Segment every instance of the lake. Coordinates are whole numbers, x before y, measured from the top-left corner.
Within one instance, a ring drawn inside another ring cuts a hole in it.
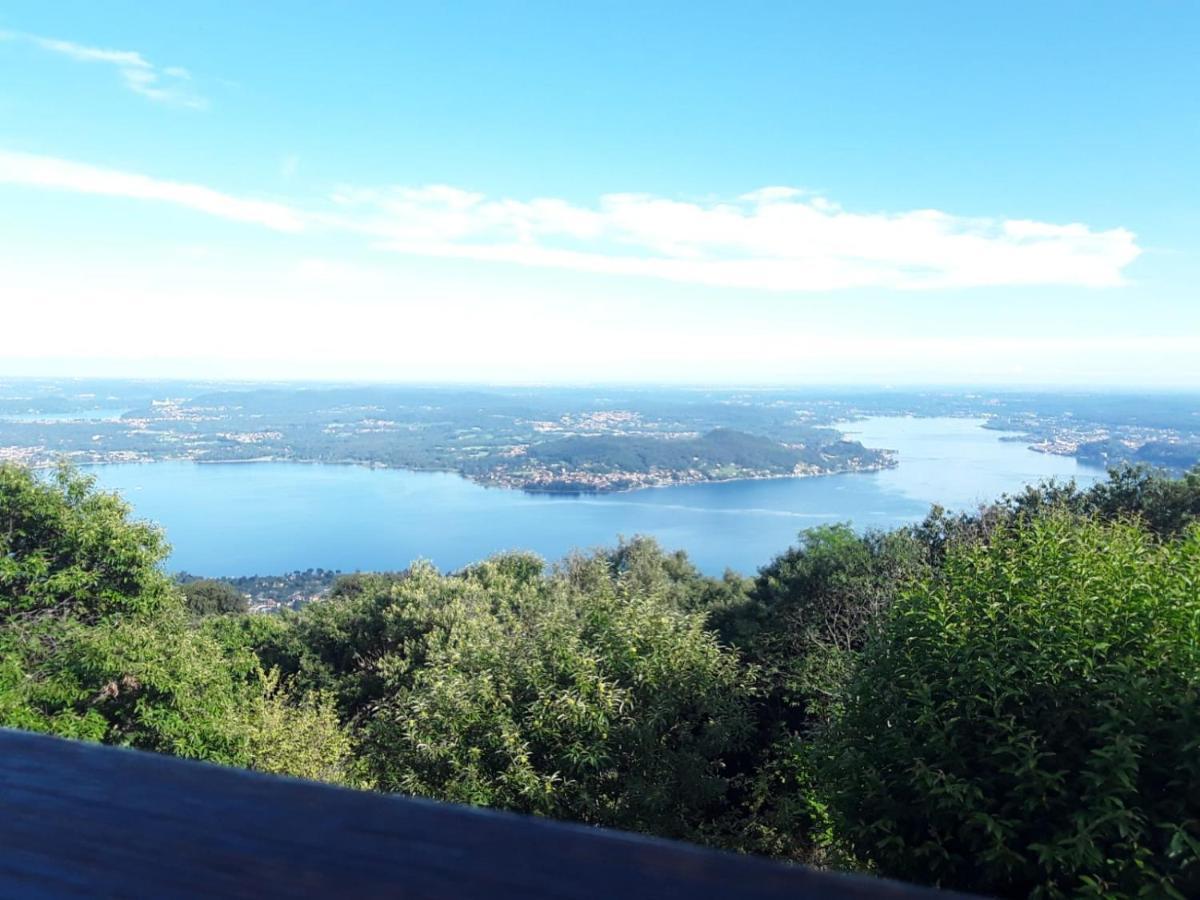
[[[1104,474],[1069,458],[1037,453],[970,419],[887,417],[843,424],[843,431],[867,445],[897,450],[901,464],[894,470],[819,477],[687,485],[595,496],[548,496],[480,486],[453,474],[287,463],[199,464],[180,462],[89,467],[104,488],[121,491],[139,516],[162,524],[173,547],[169,568],[211,576],[265,574],[317,567],[347,571],[397,569],[420,557],[451,570],[506,549],[530,549],[553,561],[574,549],[615,544],[618,535],[652,534],[668,549],[685,549],[704,571],[718,575],[727,567],[750,574],[792,543],[801,530],[820,524],[847,521],[859,528],[884,528],[919,520],[935,502],[953,509],[966,509],[1050,476],[1089,484]]]
[[[95,410],[47,413],[0,414],[0,422],[19,422],[24,423],[47,422],[74,422],[111,421],[119,419],[128,410],[119,408],[104,408]]]

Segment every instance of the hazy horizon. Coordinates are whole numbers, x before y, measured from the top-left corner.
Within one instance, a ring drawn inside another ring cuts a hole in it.
[[[628,380],[607,379],[555,381],[488,379],[441,380],[380,378],[376,379],[283,377],[224,377],[177,375],[101,374],[43,374],[0,371],[0,382],[80,382],[105,381],[170,385],[175,384],[262,387],[282,386],[299,388],[380,387],[445,389],[507,389],[592,390],[596,389],[647,390],[664,389],[688,391],[806,391],[860,394],[913,391],[982,392],[998,395],[1011,393],[1078,394],[1100,393],[1121,395],[1174,394],[1200,394],[1200,385],[1155,385],[1054,382],[1007,382],[1003,383],[910,381],[878,382],[795,381],[791,382]]]

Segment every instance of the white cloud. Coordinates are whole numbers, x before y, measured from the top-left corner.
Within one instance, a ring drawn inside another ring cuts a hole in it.
[[[221,218],[258,225],[278,231],[299,232],[306,227],[305,216],[288,206],[273,202],[239,198],[201,186],[153,178],[50,157],[0,150],[0,183],[162,202],[185,207]]]
[[[198,109],[207,108],[208,102],[190,89],[191,74],[185,69],[177,66],[157,67],[136,51],[115,50],[91,47],[68,41],[14,32],[0,31],[0,40],[19,41],[82,63],[97,63],[113,66],[128,89],[151,100],[165,104]]]
[[[1123,270],[1141,254],[1134,234],[1125,228],[1098,230],[1082,224],[1059,224],[1018,219],[964,217],[928,208],[894,213],[849,211],[826,199],[775,185],[729,201],[691,202],[640,194],[608,194],[589,207],[556,198],[496,199],[448,185],[381,189],[343,188],[334,193],[327,209],[306,210],[284,203],[237,198],[202,186],[164,180],[48,157],[0,151],[0,182],[168,202],[224,218],[257,224],[279,231],[325,230],[359,234],[376,247],[416,256],[454,258],[650,278],[743,289],[796,292],[868,288],[910,290],[1032,285],[1113,286],[1123,284]]]
[[[640,194],[606,194],[593,206],[579,206],[555,199],[518,200],[495,199],[445,186],[427,188],[340,192],[337,199],[360,216],[354,227],[380,237],[382,246],[410,254],[462,258],[660,278],[682,282],[778,291],[825,291],[851,288],[926,289],[1029,285],[1113,286],[1123,283],[1122,271],[1140,255],[1134,234],[1123,228],[1095,230],[1085,225],[964,217],[930,209],[893,213],[854,213],[822,197],[807,198],[797,189],[770,186],[728,202],[687,202]]]

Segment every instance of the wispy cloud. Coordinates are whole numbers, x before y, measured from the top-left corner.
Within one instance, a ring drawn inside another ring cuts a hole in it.
[[[800,292],[868,288],[907,290],[1032,285],[1116,286],[1123,283],[1123,270],[1141,254],[1134,234],[1125,228],[1098,230],[1083,224],[1058,224],[1022,219],[965,217],[930,209],[895,212],[851,212],[828,200],[785,187],[769,187],[725,201],[689,202],[641,194],[609,194],[587,207],[555,198],[497,199],[445,185],[377,189],[343,188],[321,209],[234,197],[202,186],[157,179],[53,158],[0,151],[0,182],[160,201],[281,231],[330,230],[355,233],[377,248],[417,256],[452,258],[653,278],[688,283],[760,290]]]
[[[306,228],[306,216],[289,206],[269,201],[239,198],[203,186],[160,179],[40,155],[0,151],[0,183],[81,193],[157,201],[183,207],[225,219],[253,224],[284,232],[298,232]]]
[[[124,85],[131,91],[155,102],[201,110],[209,105],[207,100],[196,93],[191,84],[192,78],[187,69],[177,66],[158,67],[136,51],[96,48],[68,41],[17,32],[0,31],[0,40],[22,42],[78,62],[108,65],[115,69]]]

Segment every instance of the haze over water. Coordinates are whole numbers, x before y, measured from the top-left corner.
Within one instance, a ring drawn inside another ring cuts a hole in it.
[[[159,463],[91,467],[104,488],[121,491],[138,515],[162,524],[174,549],[168,567],[210,576],[266,574],[318,567],[347,571],[401,569],[417,558],[429,558],[442,569],[454,569],[502,550],[527,549],[554,561],[574,549],[615,544],[619,535],[652,534],[668,549],[684,549],[705,572],[718,575],[727,567],[749,574],[794,542],[801,529],[846,520],[858,528],[887,528],[921,519],[933,503],[964,510],[1050,476],[1089,484],[1104,473],[1068,458],[1041,454],[980,427],[980,420],[936,418],[875,418],[845,424],[844,431],[869,446],[898,450],[900,465],[892,470],[821,477],[698,484],[592,496],[545,496],[479,486],[454,474],[375,469],[348,465]]]

